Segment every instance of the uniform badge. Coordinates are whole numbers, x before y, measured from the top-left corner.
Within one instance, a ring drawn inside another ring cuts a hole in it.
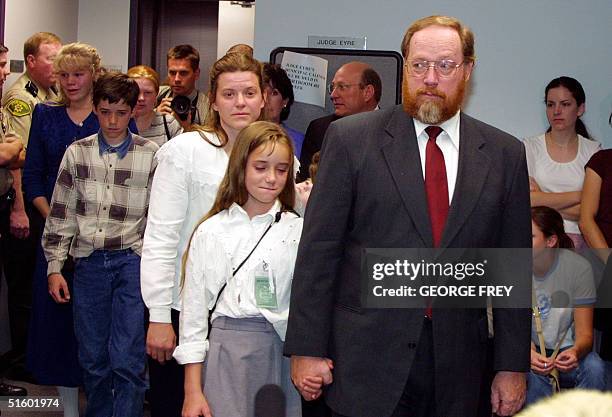
[[[20,99],[14,98],[7,103],[6,108],[7,111],[14,116],[19,117],[30,115],[32,113],[32,109],[30,105],[26,102]]]

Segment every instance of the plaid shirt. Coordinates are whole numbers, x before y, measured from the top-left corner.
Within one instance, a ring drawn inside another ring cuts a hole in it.
[[[76,258],[86,257],[96,250],[118,250],[130,248],[140,255],[146,220],[151,184],[156,164],[154,156],[158,148],[157,144],[136,135],[131,135],[131,142],[125,155],[122,159],[116,150],[100,147],[100,137],[96,134],[72,143],[67,149],[61,164],[51,203],[51,210],[46,222],[42,243],[45,255],[48,262],[48,274],[59,273],[68,254]]]

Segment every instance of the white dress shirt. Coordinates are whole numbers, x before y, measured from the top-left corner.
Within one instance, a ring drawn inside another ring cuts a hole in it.
[[[182,308],[180,318],[180,342],[173,355],[180,364],[202,362],[208,350],[208,315],[223,284],[228,283],[220,296],[211,319],[221,316],[236,318],[263,317],[273,325],[282,341],[285,337],[289,308],[290,292],[298,246],[302,228],[302,219],[292,213],[284,212],[279,222],[274,224],[276,213],[282,208],[278,200],[267,213],[250,218],[243,208],[236,204],[212,217],[200,225],[193,236],[186,265],[186,273],[182,297]],[[255,296],[255,273],[266,262],[276,295],[278,307],[269,309],[257,307]],[[246,258],[271,223],[271,228],[235,276],[231,274]]]
[[[449,196],[449,204],[451,204],[456,182],[458,169],[459,149],[460,119],[460,112],[457,112],[453,117],[438,125],[443,130],[437,138],[436,143],[442,151],[444,158],[446,170]],[[420,156],[423,178],[425,178],[426,147],[429,137],[425,130],[429,125],[421,122],[414,118],[413,119],[416,133]]]

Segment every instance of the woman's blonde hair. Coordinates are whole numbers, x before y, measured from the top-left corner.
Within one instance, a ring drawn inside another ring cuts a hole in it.
[[[212,143],[205,136],[201,136],[215,147],[223,147],[229,141],[226,133],[222,127],[220,117],[218,112],[214,110],[213,105],[215,101],[218,87],[218,80],[221,74],[231,72],[251,72],[255,74],[257,78],[261,96],[263,101],[263,80],[262,67],[261,63],[250,56],[239,53],[228,53],[214,63],[211,67],[209,75],[209,90],[208,95],[209,101],[206,122],[204,126],[194,124],[187,130],[201,130],[213,133],[219,137],[221,144],[219,145]],[[258,120],[262,120],[263,112],[262,111]]]
[[[53,63],[54,72],[58,73],[63,71],[84,70],[90,71],[92,75],[92,91],[93,89],[93,83],[101,71],[101,58],[96,48],[88,44],[76,42],[64,45],[60,50]],[[60,87],[60,96],[59,103],[69,106],[70,102]]]
[[[156,93],[158,93],[160,84],[160,78],[157,72],[152,68],[148,66],[144,65],[139,65],[132,67],[128,70],[127,75],[131,78],[136,79],[143,78],[153,82]]]
[[[275,123],[264,121],[257,121],[242,130],[239,134],[233,147],[226,172],[218,190],[214,204],[208,213],[198,222],[193,231],[182,260],[181,287],[185,278],[185,269],[192,238],[195,232],[204,221],[230,207],[234,203],[242,206],[247,202],[249,195],[246,187],[245,178],[248,157],[254,151],[262,147],[270,147],[270,154],[277,145],[286,146],[289,152],[288,178],[278,198],[281,204],[281,211],[292,211],[295,200],[295,185],[293,180],[294,164],[294,150],[292,141],[284,129]]]

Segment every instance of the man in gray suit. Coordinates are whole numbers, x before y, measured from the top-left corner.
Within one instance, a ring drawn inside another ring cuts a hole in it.
[[[531,231],[528,178],[523,146],[516,138],[460,112],[464,94],[475,62],[473,33],[454,17],[432,16],[415,21],[407,31],[401,46],[405,61],[402,106],[346,117],[331,124],[324,142],[317,181],[309,201],[294,277],[285,352],[292,357],[292,380],[304,397],[311,400],[321,395],[316,382],[326,384],[325,399],[336,416],[367,417],[475,417],[486,408],[502,416],[511,415],[521,407],[525,394],[525,372],[529,370],[530,314],[528,309],[495,309],[494,314],[494,338],[489,351],[486,309],[403,309],[373,309],[362,306],[360,275],[364,248],[528,248],[531,244]],[[530,274],[516,279],[531,280]]]

